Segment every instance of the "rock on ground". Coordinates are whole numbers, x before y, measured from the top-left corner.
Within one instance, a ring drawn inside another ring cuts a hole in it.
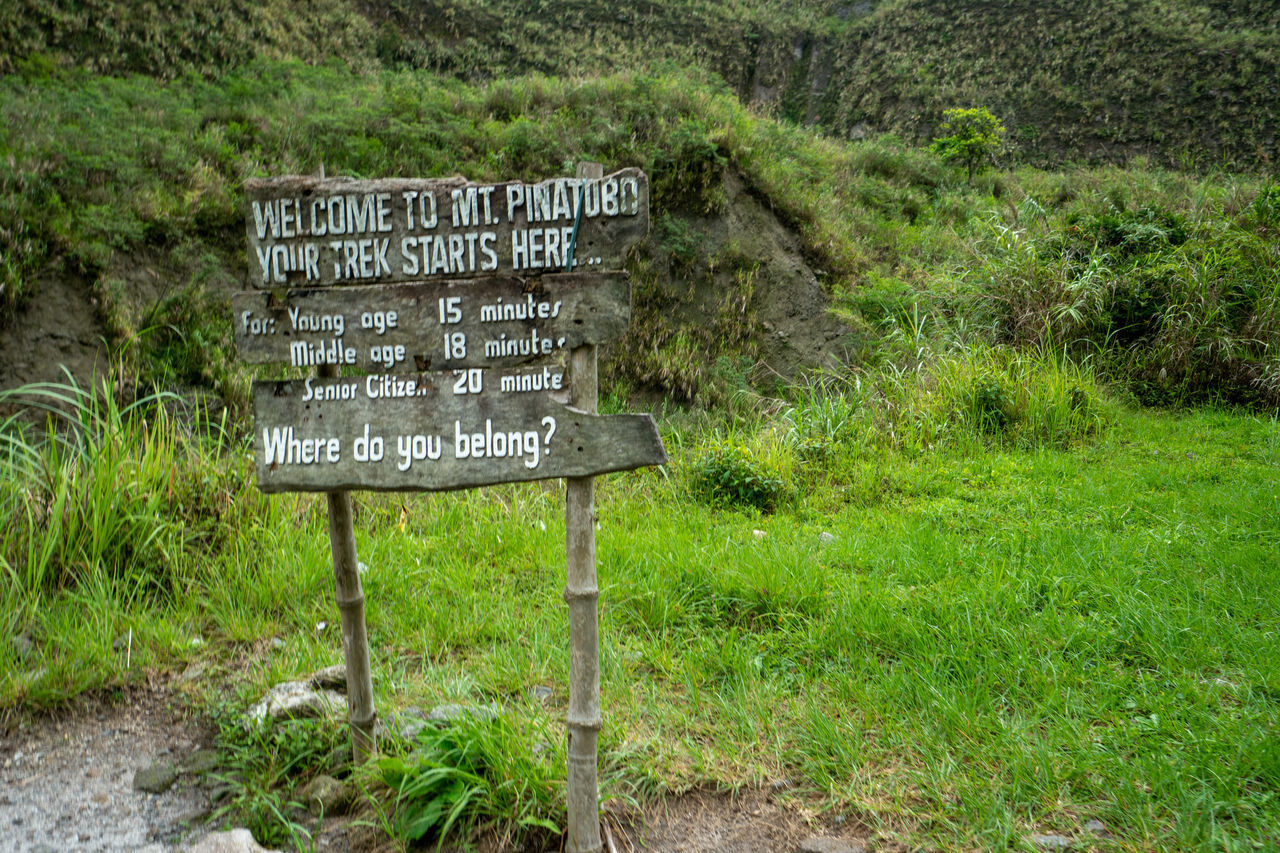
[[[246,712],[249,721],[261,724],[269,719],[276,720],[289,718],[300,719],[323,717],[339,717],[346,712],[346,700],[342,695],[330,690],[312,688],[309,681],[279,683]]]
[[[199,840],[188,849],[188,853],[278,853],[278,851],[270,851],[257,844],[249,830],[241,828],[225,832],[210,833]]]

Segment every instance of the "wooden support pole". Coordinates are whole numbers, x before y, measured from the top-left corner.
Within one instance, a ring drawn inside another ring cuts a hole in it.
[[[570,647],[570,691],[567,721],[567,853],[599,853],[602,849],[598,808],[597,750],[601,718],[599,657],[598,592],[595,559],[594,479],[588,478],[566,478],[566,534],[567,580],[564,596],[569,608]],[[598,404],[597,347],[590,345],[573,349],[570,361],[570,406],[595,414]],[[581,163],[578,168],[578,178],[600,178],[604,174],[601,164]]]
[[[364,611],[364,601],[354,537],[352,505],[349,491],[331,491],[327,492],[329,531],[335,581],[336,599],[340,614],[347,685],[348,716],[351,734],[353,762],[358,765],[368,760],[375,751],[374,730],[376,715],[373,700],[369,653]],[[323,365],[318,372],[323,377],[336,377],[340,374],[337,365]]]

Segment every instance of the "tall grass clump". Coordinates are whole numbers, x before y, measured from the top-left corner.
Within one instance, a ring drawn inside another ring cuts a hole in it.
[[[1097,433],[1108,422],[1110,407],[1091,366],[1062,352],[1045,349],[1026,351],[1004,346],[975,345],[933,355],[910,371],[885,370],[878,385],[880,395],[869,426],[877,436],[900,448],[923,450],[940,443],[977,439],[1007,447],[1068,447]]]
[[[861,409],[865,404],[860,376],[835,373],[822,373],[803,378],[792,390],[790,403],[779,413],[779,421],[785,430],[787,438],[803,461],[812,462],[841,457],[858,445],[861,428]]]
[[[225,786],[226,795],[219,802],[213,817],[234,820],[249,829],[257,841],[278,848],[292,843],[294,849],[309,849],[310,835],[307,827],[298,823],[301,807],[307,805],[298,801],[298,793],[318,773],[342,774],[351,770],[349,766],[335,766],[335,756],[341,756],[346,732],[328,721],[311,719],[285,719],[265,726],[246,725],[243,716],[226,708],[214,708],[218,729],[215,744],[219,754],[218,768],[211,774]]]
[[[564,819],[563,783],[559,781],[564,758],[561,749],[552,748],[552,741],[560,742],[547,731],[523,731],[502,715],[491,719],[472,714],[456,721],[429,725],[415,737],[410,754],[388,756],[375,763],[380,779],[394,793],[387,825],[393,835],[411,843],[435,839],[441,843],[452,833],[487,829],[499,835],[501,849],[521,849],[532,840],[558,836]]]
[[[962,275],[955,310],[986,330],[992,342],[1027,348],[1061,347],[1079,358],[1089,357],[1107,378],[1126,384],[1142,402],[1161,404],[1220,402],[1276,408],[1280,397],[1280,250],[1275,239],[1274,187],[1267,186],[1240,212],[1233,214],[1222,201],[1199,203],[1194,192],[1149,191],[1133,201],[1116,186],[1050,214],[1029,195],[1011,213],[993,214],[973,245],[978,262]]]
[[[193,472],[177,423],[164,407],[171,395],[151,394],[125,405],[116,400],[107,381],[98,392],[71,384],[41,383],[0,393],[0,404],[21,404],[46,417],[43,430],[16,414],[0,424],[0,514],[9,519],[0,535],[0,569],[13,601],[37,602],[46,593],[88,584],[114,589],[124,599],[170,591],[185,547],[193,537],[182,500],[183,486]]]

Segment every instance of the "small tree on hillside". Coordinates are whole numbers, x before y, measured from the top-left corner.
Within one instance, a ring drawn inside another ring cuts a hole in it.
[[[1003,150],[1006,130],[1002,123],[984,107],[946,109],[940,131],[944,136],[935,137],[930,148],[948,162],[957,161],[964,164],[968,170],[968,179],[971,184],[975,174],[985,163]]]

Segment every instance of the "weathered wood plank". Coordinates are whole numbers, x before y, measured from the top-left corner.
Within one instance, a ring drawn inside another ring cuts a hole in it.
[[[470,184],[463,179],[328,179],[300,176],[248,180],[245,185],[250,287],[351,285],[509,274],[527,275],[565,269],[580,196],[582,212],[573,258],[575,270],[620,269],[628,249],[646,235],[649,221],[649,188],[646,174],[632,167],[598,179],[561,178],[537,183]]]
[[[594,479],[587,477],[566,478],[566,584],[564,596],[569,609],[570,641],[570,698],[566,719],[567,819],[566,853],[597,853],[601,850],[598,789],[598,740],[602,722],[600,690],[598,588],[595,545]],[[579,410],[596,413],[598,402],[597,348],[592,344],[573,349],[570,360],[570,402]],[[603,169],[599,163],[579,163],[579,177],[599,177]]]
[[[379,372],[399,372],[461,367],[506,367],[554,356],[578,346],[615,340],[624,334],[630,318],[630,287],[623,273],[571,273],[528,277],[509,276],[381,286],[284,290],[280,296],[270,291],[246,291],[233,295],[233,335],[239,357],[252,364],[284,362],[298,368],[331,362]]]
[[[259,487],[265,492],[338,490],[343,489],[438,491],[502,483],[564,477],[580,477],[666,463],[666,453],[650,415],[595,416],[561,404],[542,388],[564,388],[563,374],[545,366],[537,369],[463,370],[414,374],[254,383],[255,455]]]

